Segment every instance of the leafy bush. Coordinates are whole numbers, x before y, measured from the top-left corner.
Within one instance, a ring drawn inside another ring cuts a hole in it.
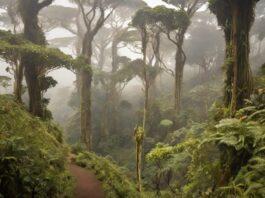
[[[213,112],[217,117],[213,116],[206,124],[192,123],[190,127],[183,128],[168,135],[166,141],[171,145],[163,144],[159,144],[147,154],[147,161],[146,182],[150,190],[155,191],[157,196],[162,197],[170,196],[195,197],[264,197],[265,189],[265,131],[264,122],[265,118],[264,109],[264,97],[260,94],[252,97],[245,108],[238,111],[235,118],[225,118],[227,110],[216,106]]]
[[[230,161],[230,167],[235,169],[235,162],[238,167],[238,171],[233,178],[233,180],[229,182],[227,186],[218,188],[218,191],[221,196],[228,195],[232,196],[249,197],[263,197],[265,192],[265,153],[265,129],[263,125],[260,125],[256,122],[241,122],[238,120],[234,119],[225,121],[219,125],[226,133],[222,135],[220,134],[215,136],[218,140],[219,144],[224,144],[228,147],[233,148],[236,152],[237,156],[230,156],[230,159],[236,160],[233,165]]]
[[[71,179],[65,168],[66,157],[68,150],[58,141],[62,141],[61,137],[61,133],[55,125],[45,122],[43,122],[27,113],[22,107],[14,102],[10,98],[1,96],[0,99],[0,178],[0,195],[7,197],[66,197],[71,195],[72,187]],[[56,133],[56,137],[52,135]]]

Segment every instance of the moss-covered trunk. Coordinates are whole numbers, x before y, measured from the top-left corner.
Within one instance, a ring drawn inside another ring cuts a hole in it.
[[[162,63],[160,51],[161,41],[161,34],[160,32],[156,32],[154,36],[154,40],[152,46],[153,44],[153,49],[155,58],[155,62],[154,67],[156,68],[156,72],[160,72],[159,71],[161,67],[161,61]],[[153,81],[151,88],[150,86],[150,100],[153,101],[154,101],[159,94],[159,81],[158,76],[162,75],[162,72],[155,76],[155,79],[153,79],[154,83]]]
[[[144,133],[144,129],[141,127],[136,127],[134,131],[134,136],[136,144],[136,172],[137,186],[137,190],[140,192],[142,192],[142,151],[143,147]]]
[[[184,55],[183,47],[185,35],[187,28],[182,28],[184,29],[181,29],[179,34],[176,37],[177,44],[177,48],[175,58],[175,74],[174,93],[174,108],[177,114],[178,113],[179,113],[181,106],[181,94],[183,81],[184,69],[185,64],[186,60],[185,53]]]
[[[231,38],[232,53],[233,75],[232,89],[231,110],[232,115],[239,109],[243,107],[245,99],[249,99],[252,92],[252,78],[249,60],[250,47],[249,46],[249,35],[252,23],[252,18],[254,14],[254,5],[255,5],[254,1],[247,0],[233,1],[231,8],[232,19]]]
[[[91,123],[91,88],[92,76],[90,72],[83,70],[81,72],[81,128],[82,140],[88,150],[91,150],[92,137],[91,132],[92,128]]]
[[[232,99],[232,94],[231,89],[232,89],[233,71],[233,66],[231,60],[230,61],[232,52],[230,44],[231,42],[231,26],[227,26],[224,31],[225,33],[226,50],[225,53],[225,60],[226,60],[224,64],[225,76],[226,76],[225,80],[224,93],[224,103],[227,108],[230,104]]]
[[[43,107],[42,100],[40,83],[41,67],[38,62],[33,55],[24,55],[21,60],[22,67],[26,68],[25,69],[25,76],[27,84],[29,96],[29,110],[32,114],[36,116],[43,117],[44,112]],[[38,14],[41,9],[49,5],[53,1],[42,1],[46,3],[41,5],[38,1],[28,0],[23,0],[23,3],[21,0],[20,5],[20,12],[22,20],[24,24],[24,34],[25,38],[35,44],[40,45],[46,45],[46,41],[45,36],[41,28],[38,23]]]
[[[112,133],[117,133],[118,131],[117,126],[118,128],[118,113],[119,95],[117,89],[117,81],[115,77],[116,74],[119,66],[118,55],[118,45],[120,42],[119,38],[114,38],[113,42],[112,43],[112,64],[111,77],[110,88],[109,97],[108,101],[110,106],[109,107],[109,112],[108,110],[109,118],[109,129],[111,132]]]
[[[81,80],[80,78],[81,84],[81,135],[82,141],[86,146],[87,150],[91,150],[92,144],[92,136],[91,115],[91,91],[92,75],[91,71],[86,68],[82,68],[84,69],[81,69]],[[91,65],[92,53],[92,45],[93,37],[89,34],[87,33],[84,38],[83,43],[82,54],[85,58],[86,62],[86,64]]]
[[[146,129],[147,124],[149,109],[149,90],[150,86],[149,77],[146,64],[147,60],[147,50],[148,38],[148,34],[146,29],[143,29],[141,30],[142,44],[143,63],[144,63],[143,69],[144,87],[144,102],[143,119],[143,129],[147,134]]]
[[[39,117],[43,117],[44,116],[44,112],[43,108],[41,92],[40,83],[38,76],[39,75],[37,69],[35,65],[30,63],[29,62],[28,56],[23,58],[28,59],[23,61],[25,63],[25,76],[27,84],[28,92],[30,101],[29,102],[29,111],[34,115]]]
[[[22,94],[23,84],[22,86],[23,76],[24,68],[22,64],[17,63],[16,65],[15,72],[15,77],[14,88],[14,92],[15,98],[18,103],[22,103]]]

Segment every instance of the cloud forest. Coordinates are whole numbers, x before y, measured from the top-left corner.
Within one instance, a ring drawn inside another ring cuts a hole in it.
[[[0,198],[265,198],[265,0],[0,0]]]

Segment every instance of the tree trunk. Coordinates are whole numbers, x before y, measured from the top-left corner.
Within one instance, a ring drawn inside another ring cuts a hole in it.
[[[142,48],[143,60],[144,66],[143,70],[144,82],[144,93],[145,95],[143,116],[143,129],[147,135],[146,128],[148,116],[149,100],[149,89],[150,85],[148,73],[146,65],[147,57],[147,48],[148,38],[146,30],[143,30],[142,33]]]
[[[99,53],[98,66],[98,68],[101,70],[103,70],[104,65],[106,60],[105,61],[106,57],[106,53],[105,52],[107,47],[105,43],[104,45],[104,41],[101,41],[100,47],[99,50],[100,55]]]
[[[155,67],[157,72],[159,72],[159,70],[161,67],[161,58],[160,51],[161,41],[161,37],[160,32],[158,32],[154,34],[153,49],[155,57],[155,62],[154,67]],[[150,88],[150,99],[151,101],[155,100],[155,99],[158,95],[159,94],[159,90],[157,90],[161,87],[159,87],[158,78],[159,75],[163,73],[159,73],[153,80],[152,86]]]
[[[91,126],[91,88],[92,76],[90,72],[88,71],[82,70],[81,73],[81,83],[82,81],[81,90],[81,128],[82,140],[88,150],[91,150],[92,143]]]
[[[253,1],[243,0],[239,2],[233,2],[232,8],[231,13],[232,11],[232,28],[231,37],[233,68],[233,79],[232,90],[231,113],[232,117],[236,112],[236,111],[244,106],[245,99],[249,99],[252,92],[252,76],[249,61],[249,55],[250,51],[249,42],[249,33],[251,28],[252,22],[252,18],[254,9],[254,5]]]
[[[26,55],[22,57],[21,66],[25,68],[25,76],[28,88],[29,98],[29,111],[34,115],[39,117],[43,117],[44,113],[42,101],[41,90],[39,79],[40,73],[39,65],[36,65],[36,60],[34,56],[30,55]],[[43,32],[38,23],[38,14],[41,8],[38,2],[39,1],[25,0],[22,2],[24,3],[20,2],[20,12],[22,20],[24,24],[24,34],[25,38],[35,44],[46,46],[46,41],[45,36]]]
[[[237,108],[238,92],[238,78],[237,80],[238,74],[238,36],[239,38],[238,29],[238,22],[239,12],[238,7],[235,2],[232,7],[232,31],[231,35],[232,41],[232,50],[233,68],[233,79],[232,90],[231,109],[231,113],[233,114],[235,113]]]
[[[136,162],[137,166],[136,169],[137,183],[137,187],[139,192],[143,191],[142,190],[141,172],[142,166],[142,145],[137,143],[136,144]]]
[[[144,108],[143,123],[143,128],[146,133],[148,114],[150,112],[148,111],[149,109],[149,83],[146,77],[145,88],[144,90],[145,94]]]
[[[137,189],[141,194],[142,188],[142,180],[141,176],[142,170],[142,152],[144,136],[144,129],[141,127],[139,127],[137,126],[134,131],[134,135],[136,144],[136,173],[137,185]]]
[[[100,139],[101,137],[100,141],[105,141],[106,139],[109,135],[109,130],[108,126],[109,122],[108,121],[109,117],[108,112],[108,103],[109,97],[107,92],[106,96],[106,100],[107,100],[104,105],[102,111],[101,129],[101,135]]]
[[[225,33],[226,50],[225,55],[225,61],[224,66],[226,74],[225,84],[224,91],[224,103],[226,107],[229,107],[232,99],[232,91],[233,69],[233,65],[231,61],[230,62],[232,51],[230,46],[231,40],[231,27],[229,26],[227,26],[224,31]]]
[[[22,65],[18,63],[16,65],[15,73],[15,77],[14,92],[15,98],[18,103],[22,103],[22,90],[23,86],[22,84],[23,78],[23,74],[24,70],[23,65]]]
[[[174,96],[174,108],[177,114],[180,112],[181,106],[181,95],[183,80],[183,75],[185,63],[185,55],[182,48],[183,47],[185,32],[186,34],[186,28],[184,28],[181,32],[177,39],[176,39],[178,44],[177,47],[177,49],[175,57],[175,77]]]
[[[22,58],[24,59],[28,59],[23,61],[23,62],[25,65],[25,76],[27,84],[30,102],[29,103],[29,111],[35,116],[41,117],[41,119],[44,115],[44,112],[42,102],[42,97],[41,93],[40,82],[38,76],[38,72],[36,67],[35,64],[31,64],[28,60],[32,60],[27,56]]]
[[[108,127],[109,131],[113,134],[113,133],[117,133],[118,129],[117,130],[118,124],[118,120],[117,116],[118,112],[117,107],[118,109],[119,98],[117,89],[116,84],[117,86],[117,82],[115,78],[116,73],[118,69],[119,62],[118,61],[118,45],[120,41],[116,38],[115,37],[112,43],[112,66],[111,77],[110,88],[108,96],[108,104],[109,102],[108,111],[108,116],[109,120]]]
[[[88,69],[81,69],[81,135],[82,141],[86,146],[87,150],[91,150],[92,146],[92,134],[91,115],[91,90],[92,76],[92,72],[87,70]],[[93,37],[87,33],[84,38],[83,43],[82,54],[85,58],[86,60],[86,64],[90,65],[91,67],[92,51],[92,45]]]

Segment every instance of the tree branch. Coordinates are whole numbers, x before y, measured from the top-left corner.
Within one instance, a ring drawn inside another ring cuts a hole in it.
[[[39,11],[45,7],[49,6],[53,1],[54,0],[44,0],[43,2],[39,3],[38,4],[38,11]]]
[[[85,26],[88,28],[86,29],[90,29],[89,23],[88,23],[85,11],[84,7],[80,0],[77,0],[78,7],[80,8],[82,14],[83,20],[85,24]]]

